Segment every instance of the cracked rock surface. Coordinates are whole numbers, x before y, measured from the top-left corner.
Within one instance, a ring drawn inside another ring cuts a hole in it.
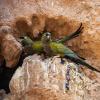
[[[37,37],[38,34],[44,30],[44,28],[48,31],[49,31],[55,34],[53,35],[58,37],[56,38],[61,38],[63,35],[68,34],[75,31],[77,27],[78,27],[80,22],[82,22],[84,26],[84,30],[82,35],[76,39],[73,39],[75,40],[69,42],[69,46],[78,53],[82,56],[86,58],[92,64],[97,68],[100,69],[100,63],[99,65],[100,59],[100,35],[99,18],[100,12],[99,7],[100,3],[99,0],[73,0],[75,1],[69,0],[45,0],[28,0],[30,1],[24,0],[9,0],[11,1],[5,0],[0,0],[0,26],[9,25],[13,30],[17,30],[12,34],[16,37],[27,34],[32,37]]]
[[[85,58],[86,58],[87,62],[88,62],[96,68],[100,70],[100,19],[99,17],[100,13],[100,1],[98,0],[0,0],[0,62],[1,66],[5,58],[7,66],[10,68],[15,68],[13,67],[17,65],[22,48],[20,43],[17,41],[18,37],[22,36],[27,35],[34,39],[34,38],[38,39],[39,33],[43,32],[45,30],[51,32],[52,32],[52,36],[55,40],[56,37],[58,39],[67,34],[69,34],[75,31],[81,22],[83,23],[84,29],[82,34],[78,37],[77,38],[70,41],[65,45],[67,45],[81,56]],[[85,70],[84,68],[84,73],[89,77],[90,81],[89,82],[91,81],[95,81],[90,85],[94,87],[90,87],[88,93],[92,96],[92,100],[99,100],[100,96],[99,86],[100,82],[100,75],[96,73],[96,74],[91,71]],[[87,92],[80,92],[79,96],[85,97],[89,98],[91,96],[86,95],[83,93],[87,93]],[[13,87],[16,92],[16,88],[17,84]],[[58,89],[59,89],[57,85],[52,86]],[[33,95],[29,92],[28,92],[31,96]],[[76,84],[78,84],[78,81],[76,81]],[[14,97],[17,98],[16,94]],[[85,99],[87,98],[83,99],[81,100],[87,100]],[[9,50],[10,49],[11,49],[11,53]],[[4,31],[3,27],[5,27]],[[26,74],[26,78],[28,77]],[[93,84],[95,84],[95,88],[94,86]],[[9,56],[9,51],[10,53],[10,55]],[[16,81],[20,82],[19,80]],[[21,84],[20,84],[20,85],[25,86]],[[62,86],[61,89],[63,90]],[[40,99],[42,96],[41,94]],[[56,81],[57,80],[53,81],[56,82]],[[74,85],[76,86],[74,82]],[[34,90],[31,91],[34,92]],[[59,95],[58,98],[60,98]],[[12,100],[14,100],[13,97]],[[10,41],[9,39],[10,36]],[[25,84],[27,83],[26,81]],[[55,97],[56,93],[54,96]],[[62,99],[57,99],[60,100]]]
[[[100,96],[100,84],[98,83],[94,80],[89,79],[82,71],[80,74],[76,65],[72,63],[69,63],[66,59],[66,63],[65,64],[61,64],[60,62],[60,58],[55,57],[46,59],[44,60],[41,59],[41,56],[35,54],[26,58],[25,59],[22,66],[17,69],[11,80],[9,85],[10,89],[11,92],[8,95],[4,96],[4,100],[99,100]],[[69,74],[70,78],[69,85],[69,90],[67,90],[65,86],[66,84],[66,71],[68,67],[70,67],[70,71]]]

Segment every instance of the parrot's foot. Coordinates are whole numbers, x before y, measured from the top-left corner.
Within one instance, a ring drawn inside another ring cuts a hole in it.
[[[61,57],[58,55],[50,58],[52,59],[50,60],[54,61],[56,57],[57,58],[60,58],[61,60],[61,62],[59,63],[64,64],[65,62],[65,60]]]
[[[65,62],[65,61],[62,57],[58,55],[59,56],[54,56],[56,57],[52,59],[59,58],[61,59],[61,64],[64,64]]]
[[[67,86],[65,87],[67,91],[68,89],[69,91],[69,84],[68,83],[64,84]]]
[[[60,58],[58,54],[57,56],[51,57],[52,62],[53,61],[57,58]]]
[[[65,62],[65,61],[62,57],[61,59],[61,64],[64,64]]]

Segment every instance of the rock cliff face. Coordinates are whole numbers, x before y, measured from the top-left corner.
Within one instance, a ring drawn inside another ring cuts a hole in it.
[[[18,36],[18,32],[20,35],[22,34],[26,32],[26,33],[30,35],[31,33],[31,37],[36,36],[37,36],[38,33],[43,31],[44,29],[44,27],[49,31],[54,33],[58,38],[61,38],[62,35],[67,34],[72,32],[76,29],[80,22],[82,22],[84,25],[84,30],[82,35],[78,38],[70,42],[69,44],[71,47],[72,48],[84,57],[85,57],[89,60],[91,64],[95,65],[99,70],[100,68],[100,63],[99,65],[100,59],[100,42],[99,19],[99,0],[69,0],[55,0],[57,1],[51,0],[27,0],[9,0],[11,1],[5,0],[1,0],[0,3],[0,25],[10,25],[14,30],[14,27],[17,28],[17,32],[14,32],[13,35]]]
[[[60,62],[60,58],[54,57],[55,58],[50,58],[43,60],[42,60],[41,56],[37,55],[33,55],[26,58],[25,59],[22,66],[17,69],[11,80],[9,85],[10,89],[11,92],[7,95],[2,91],[1,90],[2,95],[1,95],[4,100],[99,100],[100,94],[100,84],[98,83],[94,80],[89,79],[83,72],[80,73],[76,65],[72,63],[70,63],[66,60],[65,64],[61,64]],[[67,87],[69,87],[69,90],[67,90]]]
[[[88,62],[95,67],[100,70],[100,29],[99,25],[100,21],[99,18],[100,12],[99,8],[100,4],[99,0],[0,0],[0,63],[0,67],[2,66],[2,62],[6,59],[6,67],[12,68],[16,66],[18,61],[19,61],[19,57],[22,51],[22,47],[17,40],[19,36],[27,35],[34,39],[39,37],[39,34],[45,30],[51,32],[52,32],[52,38],[58,38],[58,39],[67,34],[69,34],[75,31],[81,22],[83,23],[84,29],[82,34],[78,37],[65,44],[75,51],[80,55],[86,58]],[[52,81],[52,77],[48,77],[43,68],[41,70],[41,63],[39,66],[40,70],[38,74],[34,72],[31,68],[35,67],[34,63],[30,69],[29,69],[23,65],[22,68],[18,68],[18,69],[14,75],[10,83],[11,94],[7,95],[8,100],[16,100],[16,98],[24,98],[25,94],[28,99],[33,98],[33,100],[40,100],[43,96],[43,100],[48,100],[46,99],[50,97],[53,98],[49,100],[63,100],[67,98],[70,100],[74,98],[68,98],[73,96],[69,93],[66,98],[66,96],[60,92],[60,93],[52,91],[53,88],[58,91],[62,90],[64,92],[65,90],[64,85],[65,77],[60,77],[62,81],[58,82],[58,78],[60,74]],[[82,88],[82,84],[81,86],[76,89],[79,89],[80,87],[84,90],[83,91],[79,93],[80,100],[86,100],[85,96],[87,98],[91,97],[91,100],[99,100],[100,96],[99,89],[100,85],[100,76],[99,74],[95,74],[89,71],[84,69],[85,74],[90,78],[84,77],[82,75],[83,82],[84,84],[89,82],[90,83],[85,86],[89,87],[91,83],[91,86],[87,92]],[[23,89],[27,88],[27,83],[28,85],[28,89],[32,88],[36,85],[35,84],[39,86],[37,90],[37,88],[24,92],[26,93],[22,95],[20,95],[15,92],[22,92]],[[78,84],[78,81],[73,80],[75,81],[70,83],[72,87],[74,88],[70,87],[72,89],[71,94],[75,94],[78,91],[74,91],[76,86],[75,84],[79,85]],[[35,80],[34,82],[34,77],[32,77],[32,79],[29,78],[30,74],[35,75],[36,75]],[[43,79],[42,84],[38,83],[38,80],[41,81],[41,75]],[[3,98],[4,96],[4,90],[3,93],[1,91],[0,94]],[[20,80],[24,81],[23,84],[20,84]],[[77,97],[76,100],[79,100],[78,96],[74,96],[73,97]],[[91,82],[95,79],[98,82]],[[51,83],[47,85],[49,79]],[[45,89],[41,89],[41,87],[47,88]],[[87,95],[83,93],[87,93],[91,95]],[[36,96],[40,94],[41,95],[37,98],[38,97]],[[62,71],[62,68],[58,70]],[[23,77],[24,74],[27,77]],[[48,88],[52,90],[49,91]],[[35,70],[38,72],[38,69]],[[52,76],[49,72],[48,76],[49,74]],[[81,81],[79,82],[81,85]],[[34,85],[32,83],[33,81]],[[8,54],[11,53],[10,55]],[[17,75],[15,74],[18,73]],[[1,68],[0,69],[1,72]]]
[[[66,95],[65,90],[66,76],[65,78],[66,72],[66,67],[60,63],[60,59],[58,58],[53,58],[53,60],[49,59],[47,59],[43,61],[41,58],[41,56],[36,55],[30,56],[25,59],[23,65],[17,69],[11,80],[9,85],[11,92],[5,99],[8,98],[8,100],[19,100],[17,99],[26,100],[66,100],[67,97],[67,100],[71,100],[71,98],[67,93]]]

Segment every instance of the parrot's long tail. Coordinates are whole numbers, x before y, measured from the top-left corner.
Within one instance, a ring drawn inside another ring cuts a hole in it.
[[[83,65],[87,67],[92,70],[100,73],[100,71],[93,67],[87,63],[82,59],[77,56],[75,57],[71,55],[71,56],[66,54],[64,57],[67,59],[68,59],[74,62],[74,63]]]

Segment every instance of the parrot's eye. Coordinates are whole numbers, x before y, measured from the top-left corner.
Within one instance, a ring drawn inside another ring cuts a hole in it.
[[[48,32],[47,34],[46,32],[46,36],[49,36],[52,35]]]
[[[48,34],[45,35],[48,36]]]

